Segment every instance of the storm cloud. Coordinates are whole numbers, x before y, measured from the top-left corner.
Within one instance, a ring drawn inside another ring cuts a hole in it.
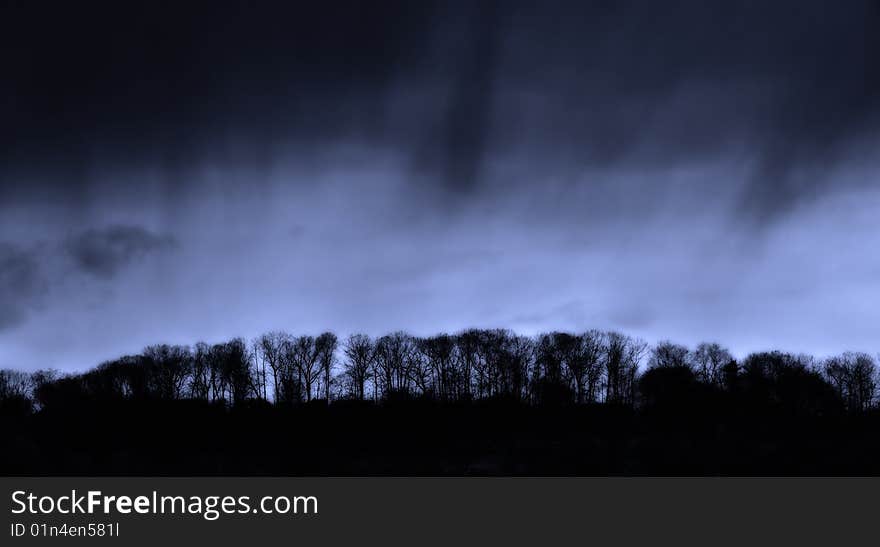
[[[38,261],[34,253],[7,243],[0,243],[0,303],[0,330],[16,326],[24,322],[29,312],[38,307],[47,289],[47,283]]]
[[[678,2],[433,2],[333,0],[316,4],[219,2],[168,7],[151,3],[6,3],[0,10],[4,86],[0,86],[0,240],[10,242],[3,292],[9,325],[0,358],[77,367],[154,342],[252,336],[271,328],[381,332],[402,328],[425,332],[474,326],[510,327],[522,330],[618,328],[649,339],[720,340],[739,352],[765,346],[821,352],[849,349],[876,351],[868,326],[880,318],[868,303],[879,298],[875,252],[880,134],[880,3],[871,0],[712,4],[690,0]],[[42,311],[34,312],[40,284],[21,290],[28,270],[57,280]],[[21,258],[43,241],[67,260]],[[53,344],[41,343],[46,332],[56,333]]]
[[[83,272],[104,279],[110,279],[124,267],[142,257],[149,254],[169,249],[176,245],[172,237],[157,235],[141,227],[135,226],[116,225],[100,229],[90,229],[66,240],[65,249]]]
[[[172,185],[189,185],[194,162],[272,162],[277,154],[307,156],[339,141],[368,143],[404,154],[415,172],[454,195],[492,180],[488,167],[500,156],[527,156],[532,170],[557,172],[611,165],[667,165],[726,155],[733,149],[754,160],[753,174],[745,184],[744,206],[761,216],[784,210],[799,199],[822,193],[836,184],[827,177],[828,166],[846,160],[852,146],[869,146],[878,115],[878,2],[867,1],[838,6],[822,1],[714,6],[692,0],[661,5],[644,2],[578,2],[372,3],[339,1],[305,7],[279,4],[251,8],[234,2],[176,8],[173,16],[152,5],[41,6],[29,3],[7,4],[5,47],[12,63],[2,105],[8,124],[4,153],[14,173],[31,172],[36,161],[66,188],[82,192],[94,163],[159,166],[180,175]]]

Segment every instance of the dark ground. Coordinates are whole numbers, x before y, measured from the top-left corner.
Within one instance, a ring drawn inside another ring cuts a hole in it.
[[[690,411],[656,408],[638,410],[610,405],[538,407],[491,401],[474,404],[445,404],[411,401],[383,405],[337,402],[328,407],[323,401],[282,409],[260,402],[231,409],[196,401],[108,401],[23,415],[8,409],[1,415],[4,448],[0,453],[0,475],[21,475],[563,475],[880,475],[880,415],[875,411],[860,415],[802,416],[764,409],[759,412],[725,409]]]

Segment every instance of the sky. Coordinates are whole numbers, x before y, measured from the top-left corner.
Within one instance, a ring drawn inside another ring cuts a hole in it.
[[[214,342],[273,330],[381,334],[401,328],[422,335],[473,327],[502,327],[528,334],[552,330],[615,329],[650,341],[721,342],[738,355],[769,348],[826,355],[846,350],[880,352],[880,4],[876,1],[686,2],[328,1],[308,4],[292,2],[82,3],[4,1],[0,13],[0,368],[81,370],[153,343]]]

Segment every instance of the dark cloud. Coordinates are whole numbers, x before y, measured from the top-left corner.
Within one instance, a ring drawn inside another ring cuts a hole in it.
[[[117,225],[101,229],[91,229],[71,238],[65,243],[65,249],[83,272],[102,279],[112,279],[121,269],[140,257],[170,248],[176,244],[174,239],[169,236],[157,235],[141,227]]]
[[[14,331],[0,332],[0,352],[41,364],[50,332],[59,364],[78,354],[84,366],[159,340],[214,340],[276,328],[432,332],[472,325],[535,328],[621,328],[648,339],[723,338],[742,350],[776,344],[842,349],[875,343],[877,287],[871,283],[879,201],[876,150],[880,136],[880,3],[873,1],[782,0],[778,2],[485,0],[477,2],[328,0],[320,2],[53,2],[37,0],[0,2],[0,234],[16,246],[4,249],[3,324],[17,324],[41,298],[39,278],[51,281],[46,313]],[[175,245],[165,232],[185,241],[170,260],[154,260],[148,272],[130,266]]]
[[[35,253],[7,243],[0,243],[0,304],[0,330],[16,326],[24,321],[30,311],[39,305],[47,290],[47,282]]]
[[[308,5],[223,2],[165,8],[152,3],[60,4],[48,9],[39,2],[6,3],[2,47],[9,55],[0,107],[6,120],[2,154],[10,168],[1,175],[8,186],[22,176],[56,181],[74,194],[82,194],[94,163],[159,168],[171,173],[166,191],[175,193],[194,183],[191,170],[198,164],[271,163],[276,155],[308,158],[339,143],[352,140],[389,149],[411,159],[414,185],[429,185],[466,199],[484,183],[497,156],[527,158],[528,168],[505,183],[518,191],[534,191],[535,174],[568,175],[586,167],[626,165],[652,168],[739,154],[756,165],[746,184],[742,208],[758,221],[841,184],[827,175],[853,144],[876,133],[880,85],[880,10],[875,0],[834,4],[822,0],[714,5],[692,0],[660,4],[649,2],[363,2],[340,0]]]
[[[473,7],[452,23],[460,28],[450,29],[448,40],[440,40],[447,57],[441,69],[448,73],[447,81],[441,87],[442,98],[439,111],[443,115],[428,130],[417,153],[429,170],[437,174],[448,187],[456,191],[468,191],[478,182],[485,157],[490,147],[495,90],[497,79],[498,57],[507,16],[498,0],[489,0],[474,3]]]

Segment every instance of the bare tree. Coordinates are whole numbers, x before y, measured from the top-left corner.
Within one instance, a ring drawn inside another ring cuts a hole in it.
[[[827,359],[824,366],[824,372],[827,379],[837,391],[849,410],[855,412],[862,412],[870,408],[873,404],[877,394],[877,366],[873,358],[869,354],[848,352],[838,356]]]
[[[716,343],[700,343],[691,356],[696,367],[695,371],[699,380],[703,382],[721,386],[725,383],[725,368],[734,360],[729,351]]]
[[[493,395],[494,382],[493,381],[494,375],[493,371],[497,360],[494,356],[500,346],[499,342],[501,338],[500,334],[494,334],[490,331],[482,330],[472,330],[467,335],[472,336],[475,343],[475,352],[472,359],[472,367],[475,383],[475,393],[476,397],[481,398],[489,397]]]
[[[0,371],[0,399],[10,399],[14,398],[29,399],[31,395],[32,384],[30,375],[26,373],[14,370],[4,369]]]
[[[242,339],[237,338],[225,343],[217,344],[211,347],[209,363],[211,364],[212,387],[215,397],[233,404],[240,404],[253,394],[253,382],[251,376],[251,365],[246,345]]]
[[[312,400],[314,388],[320,377],[321,369],[321,363],[319,349],[316,343],[316,338],[312,336],[299,336],[292,339],[291,343],[287,344],[287,358],[296,370],[299,379],[305,391],[305,397],[307,402]]]
[[[535,354],[535,344],[529,337],[516,335],[508,331],[499,331],[505,333],[502,338],[503,348],[501,364],[500,385],[500,391],[520,402],[527,397],[529,371],[533,367]]]
[[[383,397],[387,398],[395,393],[406,393],[410,390],[411,374],[409,368],[414,362],[412,353],[415,348],[415,342],[413,337],[403,332],[396,332],[389,335],[385,335],[377,340],[374,379],[377,393],[381,392]]]
[[[272,400],[278,402],[283,398],[281,392],[283,379],[286,373],[285,368],[286,363],[285,358],[285,352],[291,339],[289,334],[279,331],[272,331],[261,336],[255,341],[255,345],[262,362],[268,365],[272,374]]]
[[[52,385],[60,376],[59,371],[52,369],[42,369],[31,373],[29,382],[31,391],[30,394],[36,408],[41,408],[43,404],[43,395],[47,387]]]
[[[315,352],[316,350],[319,365],[324,374],[324,379],[325,399],[329,404],[331,395],[331,374],[334,363],[336,350],[338,346],[338,340],[335,334],[331,332],[326,332],[318,336],[315,342]]]
[[[193,356],[189,347],[163,344],[146,347],[142,354],[148,377],[149,391],[157,397],[167,399],[176,399],[181,398],[193,367]]]
[[[193,353],[193,360],[189,388],[189,397],[207,401],[212,400],[211,388],[212,384],[211,376],[212,372],[212,367],[210,363],[211,355],[211,348],[205,342],[200,342],[195,345]]]
[[[479,331],[475,329],[470,329],[460,333],[456,337],[456,343],[457,347],[456,358],[458,361],[458,368],[461,372],[461,378],[460,397],[470,401],[473,395],[473,373],[477,365],[481,336]]]
[[[660,341],[652,350],[648,365],[651,368],[690,367],[689,357],[690,353],[686,346],[675,344],[670,341]]]
[[[344,365],[344,373],[352,384],[354,397],[360,400],[365,400],[365,387],[368,380],[372,377],[371,373],[375,359],[375,347],[369,336],[361,334],[353,334],[346,340],[343,351],[346,357]]]
[[[301,374],[296,362],[295,341],[293,337],[285,337],[282,342],[281,347],[282,349],[281,358],[277,366],[277,380],[275,380],[275,404],[290,404],[300,402],[303,398],[303,382]]]
[[[573,385],[577,402],[581,404],[595,401],[598,394],[597,392],[602,373],[602,336],[600,332],[592,330],[581,334],[565,353],[566,373]]]
[[[456,391],[455,386],[457,382],[457,372],[455,368],[455,340],[446,333],[419,340],[418,347],[425,357],[429,367],[428,371],[430,375],[430,386],[426,388],[433,391],[435,396],[442,400],[452,399]],[[418,370],[417,362],[413,369]]]
[[[438,367],[430,355],[425,352],[425,339],[413,338],[413,346],[405,346],[404,352],[404,369],[408,378],[408,386],[396,391],[400,394],[405,394],[411,390],[423,397],[434,399],[439,399],[439,388],[435,373]]]
[[[563,366],[569,353],[573,351],[576,341],[571,334],[559,332],[554,332],[547,334],[543,334],[538,337],[536,348],[536,374],[545,382],[551,384],[560,384],[562,380]]]
[[[625,335],[615,332],[607,332],[605,336],[603,363],[605,370],[605,403],[632,404],[634,400],[635,390],[635,380],[639,365],[644,355],[647,346],[642,342]]]

